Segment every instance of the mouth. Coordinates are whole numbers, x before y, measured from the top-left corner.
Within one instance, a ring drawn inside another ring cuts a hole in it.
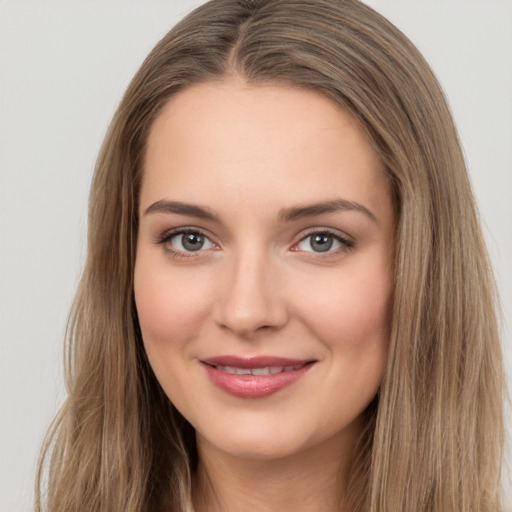
[[[220,366],[210,365],[218,370],[226,372],[231,374],[242,375],[273,375],[279,373],[292,371],[297,370],[305,365],[301,364],[300,365],[282,366],[271,366],[255,368],[240,368],[232,366]]]
[[[222,356],[200,360],[210,380],[214,385],[230,395],[242,398],[263,398],[273,394],[291,385],[304,376],[315,364],[317,360],[293,359],[265,356],[251,357],[247,358],[235,356]]]

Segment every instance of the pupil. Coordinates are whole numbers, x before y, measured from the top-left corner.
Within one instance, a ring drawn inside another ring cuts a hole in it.
[[[182,244],[185,249],[189,251],[195,251],[200,250],[204,243],[204,238],[201,234],[190,233],[182,236]]]
[[[312,237],[311,242],[311,246],[314,251],[319,252],[323,252],[327,251],[331,248],[333,244],[333,240],[332,236],[323,234],[319,234]]]

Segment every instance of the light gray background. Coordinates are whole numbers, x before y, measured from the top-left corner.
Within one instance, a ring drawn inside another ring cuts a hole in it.
[[[31,509],[35,466],[42,437],[64,396],[62,373],[62,341],[67,314],[85,254],[87,192],[95,159],[107,126],[127,83],[151,48],[168,29],[201,0],[136,1],[64,0],[0,0],[0,409],[0,512],[23,512]],[[460,130],[502,298],[504,322],[503,329],[507,371],[512,374],[511,326],[512,295],[512,4],[510,0],[368,0],[371,4],[402,29],[425,54],[444,86]],[[511,496],[510,468],[505,473],[505,491]]]

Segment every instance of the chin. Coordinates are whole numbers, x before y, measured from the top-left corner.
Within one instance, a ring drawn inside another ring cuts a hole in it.
[[[288,457],[300,452],[305,448],[304,443],[297,440],[287,439],[269,432],[267,436],[261,432],[256,435],[249,436],[244,434],[230,433],[229,439],[225,436],[221,439],[206,439],[198,434],[198,447],[201,451],[201,445],[205,442],[210,445],[214,445],[216,449],[232,457],[255,461],[269,461]]]
[[[337,451],[343,446],[354,446],[357,442],[362,428],[360,415],[352,421],[338,423],[336,429],[308,422],[308,417],[294,418],[287,418],[279,417],[269,418],[267,414],[245,417],[242,413],[238,416],[216,425],[209,423],[206,429],[196,429],[199,452],[203,448],[212,449],[232,457],[256,461],[267,461],[287,458],[297,455],[302,455],[311,450],[311,454],[318,450],[332,453]]]

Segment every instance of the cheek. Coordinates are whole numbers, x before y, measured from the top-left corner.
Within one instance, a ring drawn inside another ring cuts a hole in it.
[[[305,306],[303,315],[308,317],[315,330],[323,332],[326,340],[332,340],[337,344],[344,344],[348,350],[351,346],[355,349],[376,338],[387,339],[389,331],[389,316],[391,297],[391,287],[390,280],[385,273],[370,273],[366,272],[354,273],[338,279],[330,277],[324,282],[319,281],[315,287],[310,286],[308,291],[300,301]]]
[[[145,346],[149,356],[155,351],[168,351],[172,352],[182,349],[187,342],[197,337],[197,332],[209,308],[211,289],[208,280],[196,275],[192,277],[186,273],[173,272],[166,268],[146,262],[142,258],[136,263],[134,281],[135,299],[139,321]]]
[[[314,320],[318,335],[326,347],[330,357],[330,368],[328,380],[328,393],[324,393],[323,408],[331,411],[332,425],[339,425],[359,416],[375,396],[381,383],[387,357],[389,336],[391,289],[388,278],[384,275],[370,275],[364,278],[355,276],[340,282],[340,286],[321,302],[324,306]],[[338,396],[338,407],[329,407],[329,396]]]
[[[388,347],[392,288],[389,272],[371,272],[371,266],[363,266],[360,272],[356,269],[337,278],[318,282],[318,286],[309,287],[309,293],[301,299],[304,308],[302,315],[309,329],[323,345],[330,361],[329,390],[338,394],[343,390],[341,399],[345,404],[339,410],[357,412],[361,406],[366,406],[376,393],[381,382],[386,360]]]

